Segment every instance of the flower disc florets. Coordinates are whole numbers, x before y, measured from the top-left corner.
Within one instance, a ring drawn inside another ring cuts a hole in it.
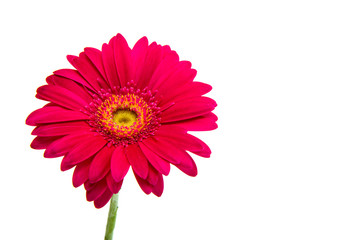
[[[108,90],[103,90],[96,95],[93,102],[86,107],[91,115],[89,123],[94,129],[96,131],[106,138],[109,142],[116,146],[121,145],[125,146],[142,140],[154,134],[159,127],[160,116],[160,111],[151,91],[145,88],[144,90],[136,89],[130,83],[128,87],[120,88],[116,88],[112,91]]]

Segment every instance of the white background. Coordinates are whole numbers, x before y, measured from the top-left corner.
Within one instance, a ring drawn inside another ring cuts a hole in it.
[[[219,128],[215,131],[196,134],[210,145],[213,151],[211,159],[195,158],[199,171],[197,178],[190,178],[174,168],[166,179],[163,197],[147,196],[141,190],[130,173],[120,193],[118,218],[114,239],[229,239],[256,240],[273,239],[279,240],[298,239],[360,239],[360,113],[360,18],[358,1],[229,1],[63,1],[3,1],[0,5],[1,116],[0,215],[0,239],[103,239],[108,207],[98,210],[86,200],[84,188],[73,189],[71,181],[72,171],[60,172],[60,159],[44,159],[41,151],[30,149],[29,145],[33,138],[30,134],[32,128],[25,125],[25,118],[32,111],[42,106],[43,102],[34,98],[36,90],[54,70],[71,67],[64,57],[68,54],[77,55],[85,47],[99,47],[118,32],[123,34],[131,46],[145,34],[151,41],[169,45],[178,52],[182,59],[190,60],[198,71],[197,80],[212,84],[213,90],[209,95],[219,103],[215,112],[219,117]]]

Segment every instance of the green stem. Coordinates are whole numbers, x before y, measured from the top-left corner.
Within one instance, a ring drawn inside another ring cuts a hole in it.
[[[113,238],[113,234],[115,226],[117,213],[118,205],[118,194],[114,194],[111,199],[109,210],[107,223],[105,236],[105,240],[112,240]]]

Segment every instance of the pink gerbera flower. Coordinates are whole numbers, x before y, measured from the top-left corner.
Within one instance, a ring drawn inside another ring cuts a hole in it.
[[[204,142],[188,133],[188,131],[204,131],[217,129],[217,118],[212,112],[216,105],[215,100],[202,96],[212,90],[210,85],[193,81],[197,71],[191,68],[191,63],[187,61],[179,61],[179,55],[168,46],[161,46],[154,42],[149,45],[146,37],[141,38],[131,50],[125,39],[119,34],[110,40],[109,44],[103,44],[102,51],[92,48],[87,48],[78,56],[67,56],[68,60],[76,70],[70,69],[57,70],[46,79],[47,84],[38,88],[36,98],[50,102],[43,107],[31,113],[25,123],[36,127],[31,134],[37,135],[30,146],[35,149],[46,149],[43,155],[47,158],[63,157],[60,169],[64,171],[74,167],[73,180],[74,187],[85,186],[87,201],[94,201],[95,208],[101,208],[109,201],[113,194],[118,193],[130,166],[142,190],[147,194],[153,193],[157,196],[161,196],[163,189],[163,175],[169,174],[171,164],[190,176],[197,176],[197,167],[188,152],[204,157],[209,157],[211,152],[209,148]]]

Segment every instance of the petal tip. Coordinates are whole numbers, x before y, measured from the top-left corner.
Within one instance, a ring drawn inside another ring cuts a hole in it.
[[[71,63],[74,62],[75,59],[79,57],[72,55],[68,55],[66,56],[67,60]]]
[[[34,120],[31,115],[31,114],[26,118],[25,123],[27,125],[32,126],[36,126],[36,124]]]

